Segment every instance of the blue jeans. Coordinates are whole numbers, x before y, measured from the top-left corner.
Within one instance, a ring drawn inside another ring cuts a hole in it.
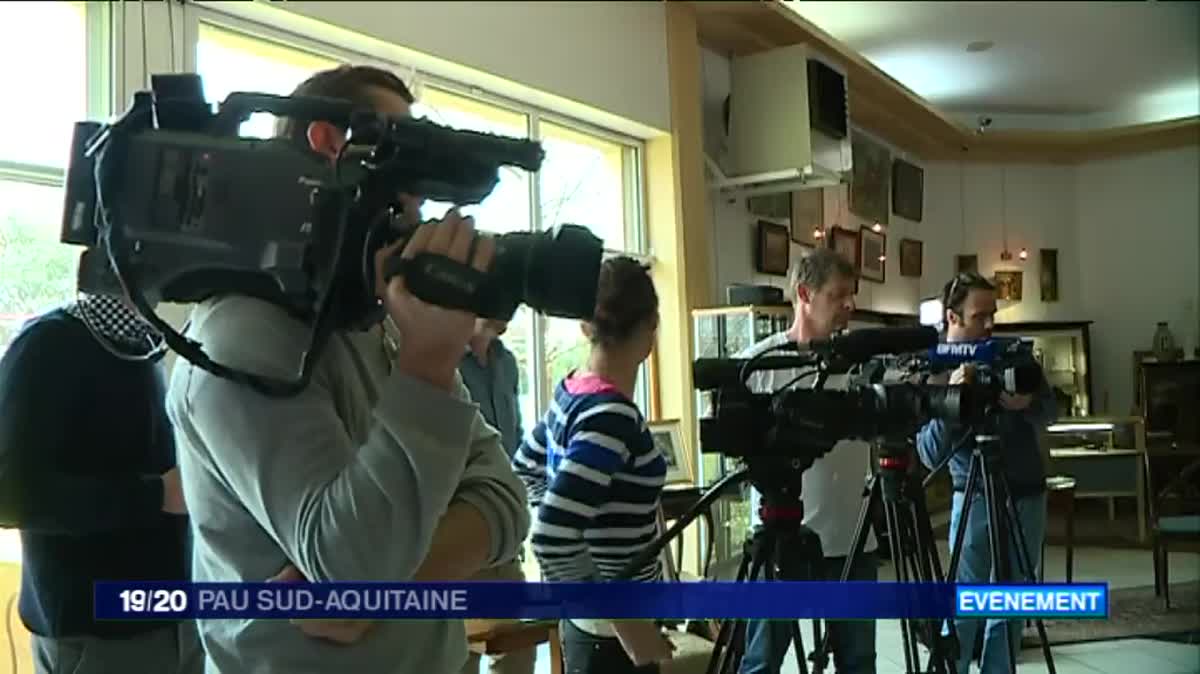
[[[875,670],[875,654],[876,623],[873,619],[850,621],[828,621],[825,628],[830,632],[834,664],[837,674],[873,674]],[[795,621],[748,621],[746,627],[746,645],[740,668],[740,674],[778,674],[788,649],[792,644],[792,627]],[[876,552],[860,554],[851,569],[850,580],[863,581],[878,581],[878,564]],[[824,559],[824,580],[839,580],[847,557],[833,557]],[[808,654],[798,654],[802,659]]]
[[[986,504],[981,489],[971,506],[956,580],[961,583],[987,583],[993,580]],[[1012,526],[1009,545],[1013,582],[1036,582],[1046,525],[1046,495],[1043,493],[1014,500],[1033,576],[1022,577],[1016,542],[1017,530]],[[1019,652],[1024,620],[987,619],[986,623],[980,669],[981,674],[1002,674],[1010,671],[1010,662],[1015,660]],[[959,674],[968,674],[978,630],[982,621],[976,620],[956,620],[957,639],[960,645]],[[952,551],[965,497],[963,492],[954,492],[950,528],[950,543]],[[1006,643],[1008,632],[1012,634],[1011,651]]]

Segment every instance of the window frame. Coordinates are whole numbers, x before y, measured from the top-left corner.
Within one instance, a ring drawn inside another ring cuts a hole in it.
[[[84,15],[84,50],[86,65],[83,75],[85,91],[85,108],[83,117],[74,121],[105,119],[112,117],[116,96],[117,37],[123,33],[111,3],[80,1],[71,3],[79,6]],[[10,160],[0,155],[0,181],[63,190],[68,165],[60,167]],[[57,242],[60,235],[61,213],[57,220],[46,222],[45,226]],[[7,350],[7,344],[0,344],[0,356]],[[74,297],[62,297],[62,302],[69,302]]]
[[[114,18],[111,3],[104,3],[80,1],[72,4],[81,5],[84,12],[84,25],[86,66],[84,78],[86,108],[85,113],[87,119],[104,119],[112,114],[115,91],[114,67],[117,63]],[[12,182],[30,183],[50,187],[62,187],[65,182],[65,169],[44,165],[13,161],[0,156],[0,180]]]
[[[258,39],[339,62],[372,65],[396,72],[411,88],[418,101],[426,89],[432,89],[525,116],[530,140],[541,140],[540,129],[542,122],[548,122],[622,146],[622,189],[628,197],[624,199],[625,249],[605,248],[605,254],[627,255],[649,265],[655,264],[649,248],[649,235],[646,218],[645,141],[564,114],[510,98],[498,93],[423,71],[411,64],[374,57],[364,52],[289,30],[277,28],[225,13],[212,7],[189,4],[184,20],[184,66],[186,71],[195,73],[201,23],[235,33],[249,39]],[[546,341],[546,318],[533,311],[529,357],[537,374],[532,387],[535,408],[539,414],[548,407],[556,383],[549,380]],[[530,231],[541,231],[540,180],[529,179]],[[639,372],[640,394],[636,401],[649,418],[653,399],[649,362]]]

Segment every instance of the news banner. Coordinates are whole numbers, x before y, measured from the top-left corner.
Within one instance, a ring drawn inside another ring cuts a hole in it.
[[[804,619],[1063,618],[1108,618],[1107,584],[978,585],[881,582],[776,582],[766,583],[709,582],[685,583],[630,583],[622,582],[568,583],[478,582],[442,583],[239,583],[97,582],[94,596],[97,620],[172,619],[522,619],[526,620],[585,619]]]

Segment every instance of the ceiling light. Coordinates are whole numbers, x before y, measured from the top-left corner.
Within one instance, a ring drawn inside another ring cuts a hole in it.
[[[966,51],[969,53],[977,53],[987,51],[994,47],[995,43],[989,40],[983,40],[981,41],[975,41],[971,42],[966,45]]]

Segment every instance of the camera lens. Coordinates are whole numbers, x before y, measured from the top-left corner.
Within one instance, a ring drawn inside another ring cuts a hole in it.
[[[523,302],[536,311],[550,316],[580,320],[591,319],[594,313],[600,267],[603,254],[602,241],[583,226],[561,225],[550,231],[538,233],[512,233],[498,237],[496,259],[491,273],[499,291],[494,309],[502,315],[492,317],[509,318],[518,304]]]

